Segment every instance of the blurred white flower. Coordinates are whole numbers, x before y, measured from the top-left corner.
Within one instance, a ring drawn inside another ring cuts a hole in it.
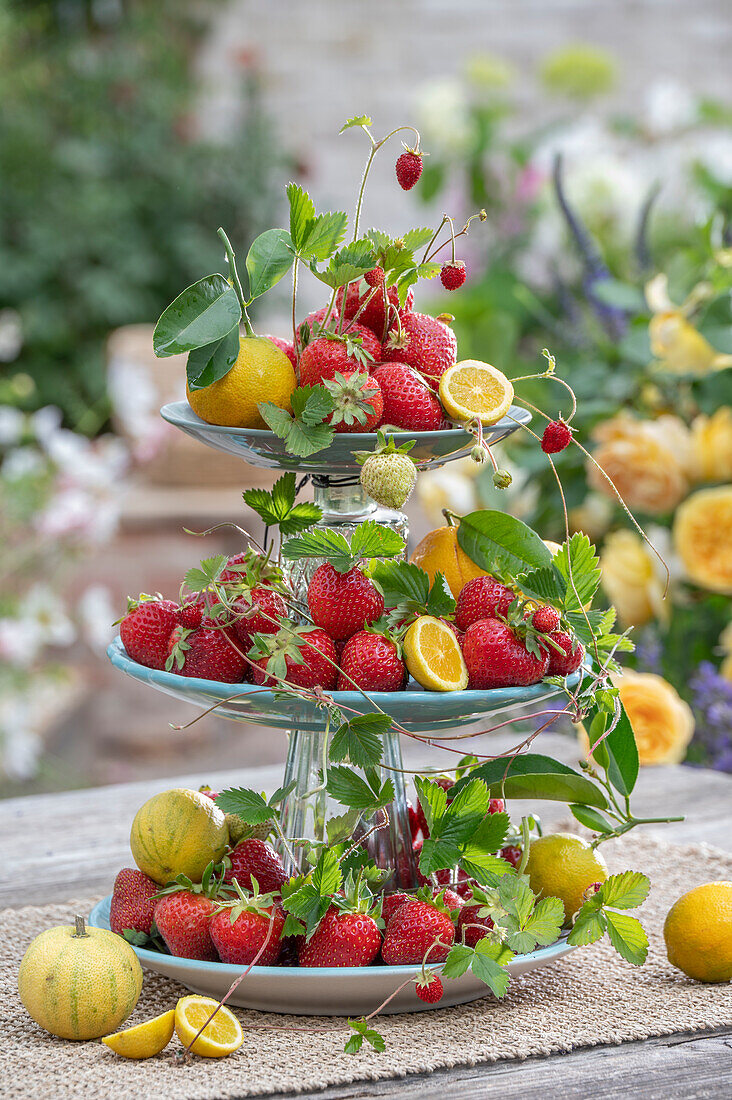
[[[0,618],[0,661],[4,661],[18,668],[28,668],[34,663],[44,644],[43,633],[38,623],[32,620],[24,620],[11,617]]]
[[[41,742],[37,733],[32,727],[32,715],[29,700],[20,695],[5,695],[0,701],[0,766],[7,778],[15,780],[26,780],[34,775],[41,752]]]
[[[25,416],[22,411],[12,406],[0,406],[0,447],[14,447],[22,438],[25,422]]]
[[[21,622],[37,624],[43,634],[45,644],[56,646],[68,646],[75,640],[76,632],[74,625],[68,615],[65,603],[57,593],[48,585],[39,583],[32,586],[21,600],[18,606],[17,618]]]
[[[471,459],[467,459],[468,469],[463,462],[448,464],[437,470],[423,472],[417,480],[416,495],[431,521],[437,525],[443,523],[442,509],[447,507],[461,514],[475,510],[478,505],[475,483],[475,475],[480,468]]]
[[[461,81],[445,78],[424,83],[416,91],[416,107],[419,128],[426,148],[433,147],[446,152],[456,153],[465,149],[472,135],[472,124],[464,88]]]
[[[718,181],[725,186],[732,186],[732,134],[728,132],[720,132],[700,131],[695,134],[692,141],[687,145],[687,155],[690,162],[695,162],[701,165]]]
[[[59,431],[62,420],[62,411],[54,406],[45,406],[31,415],[30,420],[30,427],[39,444],[46,449],[50,440]]]
[[[23,342],[22,321],[19,313],[13,309],[8,308],[0,310],[0,362],[11,362],[16,359],[22,347]]]
[[[45,537],[54,538],[66,536],[77,536],[96,544],[102,543],[110,538],[115,532],[119,516],[118,502],[111,496],[101,497],[81,488],[71,487],[59,491],[53,497],[43,512],[36,517],[36,530]]]
[[[34,475],[42,471],[45,467],[45,462],[42,455],[35,447],[25,446],[16,448],[8,453],[4,460],[0,471],[4,479],[8,481],[16,481],[26,477]]]
[[[682,84],[672,79],[663,79],[655,82],[646,90],[641,116],[647,131],[651,136],[662,136],[684,128],[694,123],[698,116],[697,101],[689,89]]]
[[[93,585],[85,590],[77,602],[77,611],[82,635],[89,646],[93,649],[103,652],[112,639],[114,633],[113,622],[118,616],[118,611],[113,602],[110,589],[103,585]]]

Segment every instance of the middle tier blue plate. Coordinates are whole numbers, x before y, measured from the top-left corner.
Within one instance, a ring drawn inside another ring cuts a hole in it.
[[[323,730],[325,719],[324,711],[312,702],[282,695],[252,684],[228,684],[151,669],[130,660],[119,636],[108,646],[108,656],[115,667],[136,680],[174,697],[189,702],[204,710],[217,704],[216,713],[224,717],[284,729]],[[374,702],[410,732],[423,733],[448,728],[454,729],[472,724],[484,714],[538,704],[559,694],[559,688],[542,683],[531,686],[443,693],[428,692],[411,680],[403,692],[370,692]],[[335,691],[330,693],[336,703],[363,712],[377,709],[357,691]],[[568,677],[568,685],[575,686],[579,681],[580,672]]]

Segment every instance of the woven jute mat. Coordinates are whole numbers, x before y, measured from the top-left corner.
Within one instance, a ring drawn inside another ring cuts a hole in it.
[[[18,1000],[16,980],[18,964],[31,938],[47,927],[68,922],[75,912],[89,910],[94,900],[0,911],[0,1092],[4,1097],[89,1098],[113,1097],[117,1100],[216,1100],[281,1092],[302,1092],[356,1081],[395,1077],[442,1068],[569,1051],[576,1048],[732,1025],[732,985],[705,985],[691,981],[668,964],[661,930],[667,909],[685,891],[704,882],[732,879],[732,856],[706,845],[668,846],[638,836],[602,846],[611,870],[641,869],[653,880],[650,897],[639,912],[650,938],[649,958],[641,969],[626,963],[604,943],[581,949],[550,966],[513,981],[507,997],[499,1003],[490,995],[472,1004],[425,1013],[385,1016],[378,1023],[388,1048],[382,1054],[367,1050],[353,1057],[343,1053],[345,1032],[313,1033],[279,1030],[288,1023],[297,1028],[343,1024],[343,1020],[275,1015],[236,1010],[245,1030],[245,1042],[237,1053],[220,1061],[195,1060],[187,1066],[175,1062],[176,1037],[162,1055],[144,1062],[124,1061],[98,1041],[74,1043],[50,1037],[32,1022]],[[142,996],[126,1027],[173,1007],[184,988],[169,980],[146,971]],[[267,1022],[278,1026],[278,1031],[260,1029]]]

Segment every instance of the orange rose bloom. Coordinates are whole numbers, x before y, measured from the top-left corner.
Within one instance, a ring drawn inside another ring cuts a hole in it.
[[[691,495],[678,509],[674,525],[674,543],[689,579],[699,586],[717,592],[732,594],[732,484],[700,490]]]
[[[646,765],[680,763],[684,758],[694,730],[694,721],[691,709],[666,680],[654,674],[625,670],[622,675],[613,676],[613,681],[619,690],[620,698],[634,731],[641,764]]]
[[[655,420],[637,420],[624,413],[598,426],[593,435],[601,443],[592,456],[611,479],[631,510],[654,514],[660,514],[672,511],[689,491],[690,475],[693,464],[690,433],[682,421],[673,416],[662,416]],[[593,489],[614,498],[612,487],[593,463],[588,468],[588,483]]]

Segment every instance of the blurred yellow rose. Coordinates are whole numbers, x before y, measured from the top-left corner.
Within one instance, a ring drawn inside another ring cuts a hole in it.
[[[651,349],[659,367],[674,373],[692,373],[703,374],[732,365],[732,356],[720,353],[704,338],[684,316],[680,310],[670,310],[653,315],[649,324],[649,330]]]
[[[697,479],[705,481],[732,480],[732,409],[728,406],[722,406],[716,410],[711,417],[702,415],[695,418],[691,427],[693,447]]]
[[[699,490],[690,496],[679,508],[676,514],[673,532],[675,546],[689,580],[706,589],[732,595],[732,483],[722,486]]]
[[[680,763],[684,758],[694,730],[694,721],[691,709],[666,680],[654,674],[625,670],[622,674],[613,676],[613,683],[618,687],[621,701],[625,709],[634,732],[641,765]]]
[[[611,503],[605,496],[601,496],[596,493],[589,493],[581,504],[569,510],[568,515],[571,532],[584,532],[592,542],[598,542],[608,530],[613,516],[613,508]]]
[[[611,602],[616,608],[621,626],[640,626],[655,618],[667,620],[669,611],[667,602],[663,598],[665,582],[656,572],[656,561],[648,547],[638,535],[628,530],[619,530],[609,535],[605,541],[600,556],[603,588]]]
[[[593,457],[611,479],[631,510],[654,514],[672,511],[688,492],[693,461],[690,431],[676,416],[662,416],[654,420],[635,419],[626,414],[621,414],[597,426],[593,434],[600,444]],[[613,490],[601,472],[591,462],[588,466],[589,487],[614,498]]]

